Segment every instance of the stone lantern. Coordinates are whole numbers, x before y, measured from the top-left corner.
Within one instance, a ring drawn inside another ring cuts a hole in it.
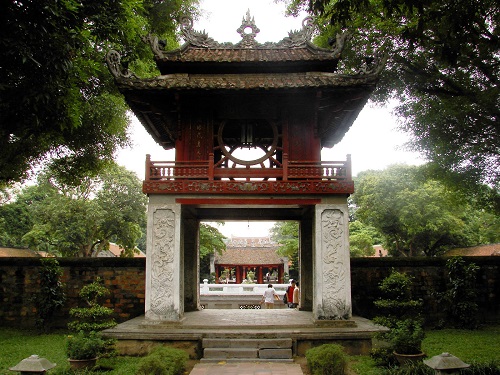
[[[460,359],[454,356],[449,353],[443,353],[433,357],[428,360],[423,361],[426,365],[434,369],[436,375],[453,374],[459,374],[459,369],[467,368],[471,365],[465,363]]]
[[[44,358],[41,358],[37,355],[32,355],[29,357],[24,359],[13,367],[9,368],[9,370],[14,371],[20,372],[21,375],[45,374],[47,370],[54,368],[57,364],[51,362]]]

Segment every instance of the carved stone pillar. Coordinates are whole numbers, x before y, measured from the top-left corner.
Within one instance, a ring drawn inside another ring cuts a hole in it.
[[[348,227],[348,217],[347,204],[321,204],[316,206],[315,213],[315,229],[314,282],[314,289],[313,312],[315,319],[328,320],[350,319],[352,315],[350,269],[350,261]]]
[[[147,243],[146,272],[146,287],[145,316],[147,320],[164,321],[177,321],[181,319],[184,313],[182,284],[183,276],[183,267],[180,248],[180,205],[155,203],[155,197],[150,197],[148,208]]]

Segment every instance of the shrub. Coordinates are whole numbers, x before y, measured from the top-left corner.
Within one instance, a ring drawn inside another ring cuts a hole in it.
[[[66,353],[69,358],[78,360],[95,358],[102,354],[106,351],[106,343],[97,333],[93,332],[87,334],[80,331],[77,335],[68,336],[66,343]]]
[[[422,304],[420,300],[412,299],[411,292],[412,278],[407,275],[393,269],[390,275],[383,280],[379,285],[379,289],[383,296],[374,302],[379,314],[372,320],[377,324],[387,327],[390,331],[375,334],[375,338],[384,342],[388,342],[390,347],[383,350],[372,351],[372,358],[380,365],[390,365],[393,363],[392,356],[392,351],[402,354],[417,354],[421,352],[421,346],[425,336],[420,315]]]
[[[113,314],[113,310],[102,305],[100,301],[109,294],[108,290],[102,283],[99,277],[93,282],[83,287],[80,291],[79,295],[85,302],[87,306],[79,308],[72,308],[69,313],[73,317],[77,319],[69,323],[68,328],[73,331],[94,332],[99,331],[116,326],[116,321],[110,316]]]
[[[462,257],[455,257],[447,260],[446,265],[449,279],[447,291],[444,293],[443,298],[446,305],[446,309],[450,322],[454,328],[476,329],[478,325],[477,315],[478,309],[476,283],[476,279],[479,268],[476,264],[472,263],[467,264]]]
[[[37,316],[35,323],[38,328],[46,332],[50,330],[50,324],[54,317],[54,313],[64,305],[65,299],[65,294],[63,289],[63,285],[60,279],[62,275],[62,271],[57,260],[53,258],[41,258],[41,266],[39,270],[39,277],[40,283],[39,292],[35,295],[34,300]]]
[[[187,353],[182,350],[164,346],[157,346],[152,350],[150,354],[140,360],[139,367],[136,375],[179,375],[183,373],[188,357]]]
[[[312,375],[342,375],[346,373],[347,362],[347,358],[341,345],[333,344],[326,344],[310,349],[306,353],[307,364]]]

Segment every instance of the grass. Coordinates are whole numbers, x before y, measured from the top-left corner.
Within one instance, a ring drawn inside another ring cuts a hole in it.
[[[58,365],[47,373],[54,375],[62,375],[71,374],[65,353],[65,344],[66,332],[59,332],[40,335],[32,330],[23,330],[0,327],[0,375],[15,374],[8,369],[34,353]],[[423,350],[430,357],[446,352],[453,354],[467,363],[489,363],[493,361],[500,362],[500,324],[473,331],[445,329],[427,332],[423,345]],[[137,369],[138,361],[137,357],[115,357],[99,359],[96,371],[86,373],[90,374],[125,375],[134,375]],[[384,375],[384,370],[376,367],[369,356],[349,356],[351,367],[357,375]]]
[[[55,368],[49,371],[48,374],[56,375],[71,374],[65,351],[65,346],[66,332],[59,332],[48,334],[38,334],[32,330],[23,330],[7,328],[0,328],[0,375],[15,374],[8,369],[14,366],[23,359],[28,357],[33,354],[36,354],[47,359],[51,362],[58,364]],[[133,357],[115,357],[99,359],[97,365],[97,371],[86,373],[104,373],[108,375],[132,375],[136,373],[138,363],[138,359]]]
[[[495,325],[476,330],[467,330],[447,329],[428,331],[422,348],[429,358],[444,352],[448,352],[469,364],[476,363],[488,363],[495,362],[500,363],[500,325]],[[373,360],[368,356],[350,356],[351,367],[357,375],[383,375],[385,371],[375,366]]]

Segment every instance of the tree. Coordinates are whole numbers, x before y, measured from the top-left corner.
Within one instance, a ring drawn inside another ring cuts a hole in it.
[[[176,45],[175,31],[176,25],[174,21],[179,15],[193,12],[198,0],[178,0],[174,1],[148,0],[105,1],[97,0],[77,1],[20,0],[7,2],[0,13],[0,142],[0,185],[24,180],[35,166],[51,160],[70,183],[77,184],[81,177],[98,173],[113,157],[114,151],[128,143],[126,105],[104,63],[106,52],[112,48],[122,51],[125,63],[135,62],[136,73],[151,74],[153,68],[151,51],[139,38],[149,32],[156,32],[164,39],[169,41],[169,48]]]
[[[500,171],[500,135],[499,116],[500,90],[499,86],[500,68],[499,38],[500,4],[493,0],[383,0],[290,0],[291,10],[306,9],[310,12],[319,15],[322,35],[318,40],[325,45],[337,32],[346,30],[355,35],[351,40],[352,50],[358,54],[346,55],[351,64],[343,67],[353,68],[360,63],[360,58],[369,62],[375,57],[374,48],[385,51],[389,59],[374,97],[375,100],[384,101],[391,97],[398,99],[399,105],[396,110],[402,122],[401,129],[411,136],[411,147],[418,151],[435,164],[435,171],[439,171],[442,178],[459,175],[462,186],[474,191],[485,183],[496,188],[492,197],[500,209],[498,194]]]
[[[224,240],[226,237],[216,228],[210,225],[201,222],[199,232],[199,243],[200,265],[200,277],[201,281],[205,278],[210,279],[210,256],[216,253],[222,254],[226,247]]]
[[[484,217],[482,211],[471,206],[465,197],[447,190],[443,184],[433,179],[428,179],[425,173],[425,167],[413,167],[402,165],[393,165],[382,171],[368,171],[359,174],[359,183],[353,198],[358,207],[356,214],[361,221],[376,228],[384,236],[384,245],[391,255],[416,256],[420,255],[433,256],[440,255],[449,248],[461,246],[467,246],[480,243],[481,239],[478,227],[480,220],[476,217]]]
[[[141,182],[133,173],[120,166],[112,165],[98,178],[85,180],[76,188],[63,184],[45,174],[39,178],[39,183],[34,189],[38,191],[43,198],[30,204],[28,210],[33,226],[22,238],[23,243],[35,250],[44,251],[61,256],[81,256],[86,257],[95,256],[99,250],[107,249],[110,242],[115,242],[124,249],[124,256],[133,256],[138,239],[142,236],[141,228],[145,228],[146,214],[146,196],[141,193]],[[21,200],[26,197],[22,194],[19,198]]]
[[[291,263],[290,271],[291,275],[293,270],[298,272],[299,268],[299,221],[285,221],[283,222],[276,222],[270,231],[271,233],[271,239],[280,245],[277,252],[280,256],[287,257]]]
[[[368,256],[374,255],[375,251],[373,245],[381,243],[381,237],[375,228],[363,224],[360,220],[358,220],[349,222],[349,237],[350,253],[351,257],[355,257]]]

